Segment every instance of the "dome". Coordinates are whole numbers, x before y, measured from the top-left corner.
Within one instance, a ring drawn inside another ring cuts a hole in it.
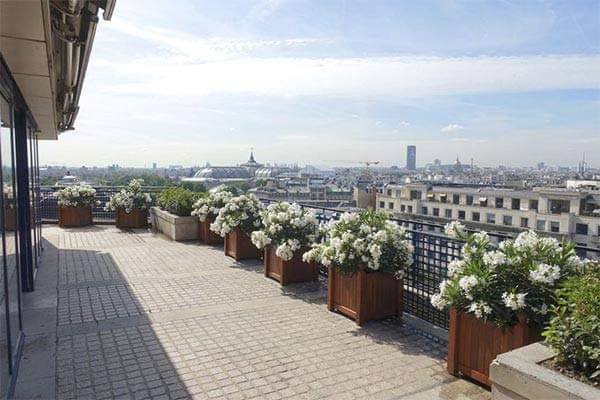
[[[256,170],[255,175],[256,178],[268,178],[275,177],[281,174],[292,171],[288,168],[284,167],[264,167]]]
[[[212,166],[199,170],[194,176],[194,178],[209,179],[250,179],[251,175],[247,169],[243,167],[218,167]]]

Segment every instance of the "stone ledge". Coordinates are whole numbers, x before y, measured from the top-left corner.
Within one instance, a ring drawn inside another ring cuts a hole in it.
[[[157,207],[152,207],[150,210],[151,219],[153,227],[175,241],[181,241],[198,239],[198,218],[194,216],[178,216],[162,210]]]
[[[554,357],[555,353],[541,341],[500,355],[490,364],[490,377],[492,381],[492,389],[493,399],[500,400],[535,400],[539,399],[558,400],[600,400],[600,390],[591,386],[567,377],[553,370],[543,367],[540,363]]]

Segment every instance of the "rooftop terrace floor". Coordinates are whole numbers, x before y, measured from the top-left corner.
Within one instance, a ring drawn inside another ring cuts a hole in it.
[[[26,341],[15,394],[15,398],[164,399],[194,398],[259,399],[297,398],[302,399],[490,399],[487,391],[466,381],[456,379],[445,372],[445,346],[421,337],[395,319],[369,323],[361,328],[345,317],[327,311],[325,282],[291,285],[283,289],[275,282],[264,277],[262,264],[257,261],[237,263],[224,255],[222,249],[193,243],[175,243],[147,231],[125,232],[112,227],[95,227],[78,229],[44,228],[45,249],[34,292],[23,294],[23,305]]]

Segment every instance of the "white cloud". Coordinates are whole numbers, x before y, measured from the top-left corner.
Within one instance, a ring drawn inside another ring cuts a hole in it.
[[[444,133],[450,133],[462,130],[465,128],[461,125],[457,124],[450,124],[440,129],[442,130],[439,130]]]
[[[336,59],[280,58],[243,58],[205,63],[169,62],[163,58],[138,62],[115,62],[111,60],[96,60],[98,64],[122,73],[135,74],[138,83],[110,84],[104,88],[115,93],[175,96],[199,96],[215,94],[235,94],[288,97],[299,96],[313,96],[391,99],[445,95],[481,93],[522,92],[567,89],[594,89],[600,86],[600,79],[597,73],[600,68],[600,56],[574,56],[478,57],[446,58],[433,57],[355,58]]]
[[[398,125],[401,127],[406,127],[410,126],[410,123],[406,121],[400,121]]]

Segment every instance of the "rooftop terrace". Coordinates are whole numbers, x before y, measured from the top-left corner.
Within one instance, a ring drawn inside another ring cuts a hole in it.
[[[27,336],[15,394],[15,398],[84,398],[99,399],[122,398],[191,398],[264,399],[298,398],[315,399],[327,398],[474,399],[489,399],[489,391],[446,374],[445,345],[424,338],[396,319],[368,323],[361,328],[349,319],[327,311],[325,304],[325,282],[291,285],[284,289],[262,275],[262,263],[257,261],[237,263],[224,255],[222,249],[193,243],[175,243],[146,231],[122,231],[112,227],[95,227],[65,230],[54,227],[44,228],[44,253],[34,292],[23,294],[24,331]]]

